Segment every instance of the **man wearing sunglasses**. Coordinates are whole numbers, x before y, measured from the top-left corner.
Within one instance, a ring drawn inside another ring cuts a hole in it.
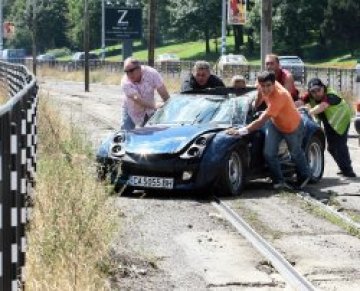
[[[301,106],[306,103],[310,104],[311,108],[309,112],[317,117],[323,124],[327,140],[328,148],[327,148],[337,164],[340,170],[339,174],[348,177],[357,177],[352,168],[349,150],[347,144],[347,138],[351,117],[351,109],[342,96],[333,89],[324,85],[322,81],[318,78],[313,78],[308,83],[308,92],[303,96],[296,103],[297,106]]]
[[[155,101],[155,90],[156,90],[164,102],[169,98],[169,94],[161,76],[155,69],[145,65],[141,65],[140,61],[134,58],[130,57],[124,61],[124,75],[121,81],[121,88],[125,95],[125,99],[123,105],[121,129],[130,130],[138,126],[143,126],[159,106]]]

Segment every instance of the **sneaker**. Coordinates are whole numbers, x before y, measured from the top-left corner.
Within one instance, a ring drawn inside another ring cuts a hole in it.
[[[296,184],[298,190],[299,189],[303,189],[309,182],[311,178],[310,176],[303,178],[299,178]]]
[[[273,189],[276,190],[293,190],[293,188],[291,186],[284,182],[280,182],[278,183],[274,183],[273,185]]]

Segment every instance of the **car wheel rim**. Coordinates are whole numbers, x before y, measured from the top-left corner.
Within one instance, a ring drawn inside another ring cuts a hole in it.
[[[322,162],[323,164],[322,157],[322,153],[321,146],[317,143],[311,143],[309,147],[308,154],[308,156],[309,166],[313,177],[316,178],[321,176],[322,168]]]
[[[233,191],[238,191],[236,190],[240,187],[242,174],[242,169],[241,160],[239,156],[236,152],[233,152],[230,157],[229,159],[228,176],[229,183]]]

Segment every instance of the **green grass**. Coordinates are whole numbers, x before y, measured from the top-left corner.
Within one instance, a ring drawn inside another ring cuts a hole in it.
[[[210,54],[205,54],[205,41],[201,40],[188,42],[175,42],[159,47],[161,46],[155,48],[155,59],[159,54],[168,53],[174,53],[178,55],[181,60],[198,60],[203,59],[214,63],[219,57],[221,53],[221,38],[217,38],[217,53],[215,47],[216,47],[214,39],[210,40]],[[317,43],[314,43],[303,46],[304,58],[306,64],[322,67],[354,68],[358,59],[352,56],[342,48],[332,49],[328,49],[330,56],[324,59],[314,58],[320,50]],[[144,47],[140,41],[133,41],[133,56],[141,60],[147,60],[148,56],[148,50]],[[113,53],[121,49],[122,45],[118,44],[105,47],[110,56],[106,58],[106,60],[113,61],[122,61],[122,54],[115,54]],[[260,52],[254,51],[251,55],[246,51],[242,51],[239,53],[246,56],[251,65],[260,65]],[[232,34],[226,38],[226,53],[234,53],[234,38]],[[102,51],[101,49],[96,49],[91,51],[100,55]],[[70,56],[60,58],[60,60],[69,60]],[[247,41],[246,36],[243,41]]]

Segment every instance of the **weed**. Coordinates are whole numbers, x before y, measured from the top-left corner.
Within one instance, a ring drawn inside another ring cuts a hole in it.
[[[34,205],[28,231],[28,245],[26,271],[26,288],[30,290],[107,290],[106,275],[102,273],[99,267],[108,255],[109,248],[114,232],[117,228],[118,215],[103,185],[97,183],[91,166],[93,158],[86,140],[75,128],[63,122],[57,110],[40,97],[39,114],[39,155],[37,177],[37,184],[34,197]],[[103,265],[101,269],[106,269]]]

